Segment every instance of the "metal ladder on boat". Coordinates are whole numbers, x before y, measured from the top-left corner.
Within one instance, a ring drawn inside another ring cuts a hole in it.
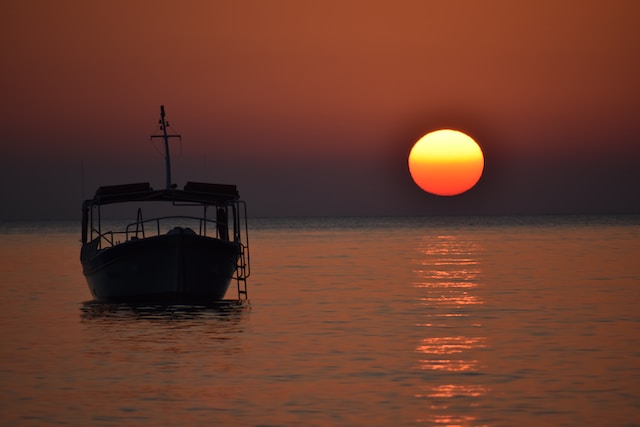
[[[248,248],[244,244],[240,244],[240,255],[237,262],[236,269],[236,277],[238,293],[238,300],[247,300],[247,279],[250,273]]]

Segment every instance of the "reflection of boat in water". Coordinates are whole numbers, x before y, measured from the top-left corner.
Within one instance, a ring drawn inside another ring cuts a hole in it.
[[[96,301],[125,301],[170,300],[209,301],[223,299],[232,280],[236,280],[238,287],[238,299],[247,299],[246,279],[249,275],[248,229],[246,219],[246,205],[240,198],[235,185],[188,182],[180,191],[171,181],[168,139],[180,135],[168,135],[164,107],[161,106],[161,122],[162,135],[153,135],[163,139],[165,148],[166,170],[166,189],[154,191],[148,183],[140,183],[100,187],[93,198],[83,202],[81,264],[91,293]],[[102,210],[106,205],[126,206],[132,203],[138,204],[136,219],[110,228],[115,223],[105,221]],[[183,212],[177,215],[156,215],[145,220],[140,203],[156,208],[160,205]]]
[[[246,301],[234,300],[221,300],[195,305],[190,304],[158,303],[106,303],[91,301],[84,303],[81,308],[83,320],[105,320],[112,321],[138,319],[157,321],[167,321],[205,319],[210,319],[222,321],[238,322],[243,315],[251,309]]]

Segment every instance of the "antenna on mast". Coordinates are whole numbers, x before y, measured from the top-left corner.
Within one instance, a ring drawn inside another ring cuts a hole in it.
[[[171,168],[169,146],[169,138],[177,138],[181,139],[181,135],[177,134],[168,134],[167,129],[169,127],[169,123],[165,119],[165,112],[164,105],[161,105],[160,108],[161,113],[161,117],[159,122],[162,130],[162,135],[152,135],[150,139],[158,138],[162,138],[164,142],[165,150],[166,179],[166,190],[170,190],[172,186],[171,179]]]

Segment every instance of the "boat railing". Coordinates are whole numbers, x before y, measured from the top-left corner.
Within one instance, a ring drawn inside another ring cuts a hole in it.
[[[115,234],[119,234],[121,233],[110,231],[108,231],[103,233],[99,233],[98,238],[99,239],[98,244],[98,248],[103,249],[101,248],[110,247],[114,245],[114,236]],[[96,231],[98,230],[93,230]],[[105,244],[106,241],[106,246]]]
[[[143,238],[160,235],[169,231],[162,227],[161,222],[165,222],[173,221],[172,226],[181,225],[187,225],[183,223],[178,224],[177,221],[192,221],[193,224],[197,224],[197,234],[201,236],[207,236],[213,229],[213,236],[221,238],[217,225],[217,221],[212,219],[193,216],[188,216],[180,215],[178,216],[166,216],[137,221],[127,225],[124,232],[126,241],[142,237]],[[148,226],[146,229],[144,225],[156,223],[151,228],[155,234],[151,234],[151,236],[147,236]]]
[[[208,236],[228,240],[228,235],[225,231],[225,227],[220,224],[214,219],[205,218],[194,216],[176,215],[151,218],[146,220],[140,218],[136,221],[128,224],[123,229],[119,230],[100,231],[96,228],[92,228],[92,232],[96,233],[99,240],[99,248],[104,249],[127,241],[150,237],[159,236],[168,232],[173,228],[177,226],[190,228],[200,236]]]

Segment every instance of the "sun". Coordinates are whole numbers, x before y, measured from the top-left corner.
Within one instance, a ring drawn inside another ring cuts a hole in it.
[[[418,140],[411,150],[408,159],[408,165],[411,176],[416,184],[425,191],[440,196],[452,196],[461,194],[474,187],[481,177],[484,167],[484,157],[481,149],[474,139],[462,132],[450,129],[442,129],[428,133]]]

